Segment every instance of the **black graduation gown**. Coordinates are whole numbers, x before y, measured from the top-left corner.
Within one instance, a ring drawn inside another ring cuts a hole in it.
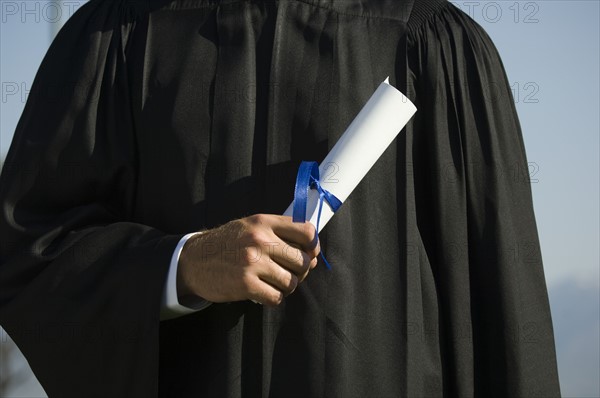
[[[483,29],[453,5],[444,1],[284,0],[280,1],[154,0],[91,0],[70,19],[50,48],[38,72],[2,172],[0,192],[1,213],[0,322],[17,342],[49,396],[105,397],[258,397],[382,397],[469,396],[526,397],[559,395],[552,325],[532,204],[525,151],[513,100],[498,53]],[[385,76],[416,103],[419,112],[388,149],[321,234],[322,247],[333,268],[330,272],[320,265],[300,288],[276,309],[245,302],[216,304],[201,312],[159,323],[160,299],[172,251],[183,234],[255,213],[281,213],[292,200],[295,173],[301,160],[321,161]]]

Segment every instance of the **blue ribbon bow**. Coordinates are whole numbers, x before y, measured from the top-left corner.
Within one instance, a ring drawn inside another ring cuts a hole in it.
[[[316,234],[318,234],[323,202],[326,201],[334,213],[337,211],[342,204],[342,202],[330,192],[321,187],[320,182],[319,168],[317,162],[311,161],[312,162],[303,161],[300,166],[298,171],[295,188],[293,210],[293,222],[306,222],[306,217],[308,194],[310,189],[316,189],[319,194],[319,206],[316,230]],[[330,265],[325,258],[321,250],[321,256],[327,268],[331,269]]]

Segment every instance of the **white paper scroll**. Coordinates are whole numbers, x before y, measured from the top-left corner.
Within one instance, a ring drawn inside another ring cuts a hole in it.
[[[414,105],[405,95],[389,84],[388,78],[380,85],[319,166],[321,186],[332,193],[343,203],[399,133],[413,116],[417,109]],[[306,219],[316,226],[317,222],[319,196],[316,190],[310,189],[308,198]],[[334,214],[328,205],[324,202],[318,230],[322,230]],[[283,214],[287,216],[292,216],[293,202]]]

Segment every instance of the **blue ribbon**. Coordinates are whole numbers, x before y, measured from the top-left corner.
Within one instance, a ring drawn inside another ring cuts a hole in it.
[[[317,162],[311,161],[312,162],[303,161],[300,166],[298,171],[295,188],[293,210],[293,222],[305,222],[306,218],[308,194],[310,189],[314,189],[318,191],[319,195],[319,207],[317,220],[316,233],[318,234],[323,202],[326,201],[334,213],[338,210],[342,203],[338,198],[328,191],[321,187],[320,182],[319,168]],[[321,257],[328,269],[332,268],[325,258],[321,250]]]

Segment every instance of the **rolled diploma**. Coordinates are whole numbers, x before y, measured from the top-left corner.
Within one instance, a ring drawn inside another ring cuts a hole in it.
[[[337,142],[319,166],[321,186],[332,193],[343,203],[399,133],[413,116],[417,109],[414,105],[405,95],[389,84],[389,77],[380,85]],[[313,225],[317,226],[319,195],[316,190],[311,189],[308,196],[306,217]],[[323,229],[334,214],[328,204],[324,202],[318,232]],[[293,206],[293,201],[283,215],[292,216]]]

